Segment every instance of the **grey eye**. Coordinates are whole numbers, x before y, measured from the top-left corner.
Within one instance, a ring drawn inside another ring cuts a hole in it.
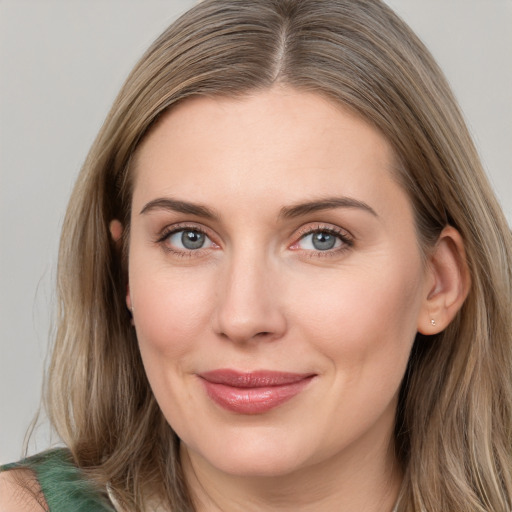
[[[175,248],[185,250],[197,250],[213,244],[208,237],[203,233],[197,230],[184,229],[172,233],[168,238],[168,243]]]
[[[193,249],[197,249],[201,248],[204,244],[206,238],[204,234],[196,231],[183,231],[181,238],[182,243],[185,248],[193,250]]]
[[[319,232],[312,235],[312,243],[314,248],[318,250],[328,250],[334,248],[336,241],[336,237],[331,234],[323,232]]]
[[[342,244],[340,237],[327,231],[317,231],[306,235],[300,240],[299,245],[301,249],[308,250],[325,251],[333,249],[341,246]]]

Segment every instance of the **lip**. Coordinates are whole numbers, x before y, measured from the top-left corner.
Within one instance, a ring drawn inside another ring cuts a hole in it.
[[[208,396],[217,404],[227,410],[241,414],[261,414],[277,407],[290,400],[302,391],[316,375],[311,373],[295,373],[261,370],[250,372],[242,372],[230,369],[220,369],[198,374],[206,390]]]

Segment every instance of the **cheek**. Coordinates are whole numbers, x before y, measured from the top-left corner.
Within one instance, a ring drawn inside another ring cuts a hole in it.
[[[363,371],[371,364],[375,366],[374,371],[388,372],[391,367],[399,365],[405,367],[409,352],[416,333],[417,321],[421,303],[421,272],[419,264],[405,272],[390,265],[345,269],[327,279],[321,276],[316,280],[314,290],[304,281],[304,288],[308,287],[308,293],[296,293],[297,300],[295,312],[306,332],[306,337],[311,340],[316,340],[317,348],[331,360],[333,365],[353,366]],[[387,272],[382,272],[380,268],[385,268]]]
[[[136,262],[130,275],[130,290],[134,312],[135,325],[142,355],[175,360],[190,351],[198,337],[199,333],[203,331],[211,316],[212,293],[213,285],[211,276],[198,274],[197,268],[194,273],[188,271],[174,272],[164,265],[160,268],[154,265],[144,272],[138,272]]]
[[[329,448],[334,449],[339,441],[339,424],[344,426],[344,439],[354,439],[384,416],[393,421],[397,394],[404,375],[411,348],[416,334],[417,316],[421,304],[419,286],[416,273],[406,274],[398,272],[399,278],[391,272],[358,272],[354,268],[354,272],[345,271],[335,280],[323,283],[317,280],[316,294],[297,294],[296,317],[302,328],[301,337],[314,347],[317,354],[321,354],[326,364],[323,368],[330,399],[317,403],[318,415],[333,419],[326,424],[323,435],[333,443]]]
[[[166,264],[159,268],[154,264],[143,268],[145,272],[138,272],[135,260],[130,275],[130,292],[133,304],[135,326],[140,351],[147,376],[156,399],[167,421],[178,431],[187,433],[188,425],[194,420],[192,412],[198,409],[197,397],[193,392],[194,387],[187,385],[197,365],[197,360],[194,356],[209,324],[211,317],[210,306],[212,302],[211,295],[214,283],[206,276],[190,275],[186,272],[173,272]]]

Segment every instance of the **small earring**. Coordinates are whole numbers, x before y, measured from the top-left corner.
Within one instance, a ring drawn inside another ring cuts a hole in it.
[[[434,319],[430,319],[432,320],[430,322],[432,326],[436,326],[436,323]]]

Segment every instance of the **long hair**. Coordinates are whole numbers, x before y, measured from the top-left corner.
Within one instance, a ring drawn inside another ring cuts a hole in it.
[[[127,79],[89,153],[70,200],[61,238],[58,272],[59,307],[56,336],[44,400],[50,420],[78,464],[95,480],[108,485],[128,510],[143,510],[150,499],[157,499],[173,511],[194,510],[180,466],[177,437],[160,412],[146,378],[125,301],[132,176],[129,165],[138,145],[161,115],[192,95],[235,97],[281,84],[321,95],[356,112],[386,136],[400,163],[396,176],[413,203],[419,243],[426,254],[446,225],[453,225],[463,237],[472,286],[463,307],[448,328],[434,337],[417,336],[400,393],[395,432],[396,453],[404,473],[398,511],[428,512],[506,512],[512,508],[512,244],[510,231],[486,178],[462,116],[444,76],[425,47],[402,21],[380,0],[205,0],[186,13],[165,31],[146,52]],[[120,245],[111,241],[109,222],[119,218],[125,227]]]

